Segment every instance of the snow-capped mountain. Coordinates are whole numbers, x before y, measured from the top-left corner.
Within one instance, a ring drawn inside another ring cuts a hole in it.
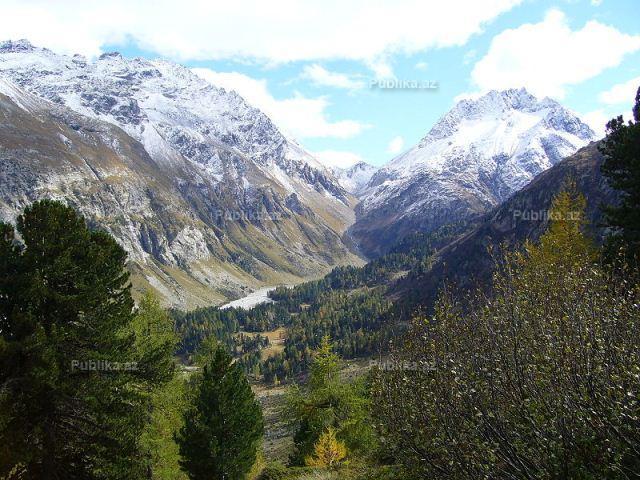
[[[340,185],[348,192],[356,196],[360,195],[367,185],[372,177],[378,170],[378,168],[362,161],[361,161],[347,168],[333,167],[332,170]]]
[[[221,180],[228,169],[239,179],[250,180],[237,161],[229,161],[229,156],[244,157],[292,192],[288,176],[297,177],[315,189],[326,192],[344,202],[344,192],[332,182],[325,167],[296,143],[284,137],[266,115],[248,104],[235,92],[217,88],[180,65],[168,62],[124,58],[118,52],[102,54],[94,63],[79,55],[71,57],[56,54],[47,49],[33,47],[27,40],[0,42],[0,73],[22,88],[82,114],[118,125],[130,135],[141,142],[155,160],[171,162],[177,153],[198,164],[214,178]]]
[[[58,54],[23,41],[0,43],[0,101],[7,111],[0,142],[4,170],[0,200],[2,218],[14,216],[29,202],[43,196],[68,199],[89,218],[111,230],[140,267],[142,282],[155,286],[173,305],[201,304],[242,294],[244,288],[314,276],[352,257],[340,237],[353,220],[352,199],[328,170],[298,144],[282,135],[269,118],[234,92],[215,87],[183,67],[169,62],[125,58],[117,53],[104,54],[94,61]],[[13,149],[16,138],[29,139],[30,130],[47,125],[42,147],[60,150],[60,157],[48,159],[49,176],[34,166],[39,161],[29,155],[27,142],[22,150]],[[99,161],[89,145],[108,150],[109,164]],[[65,159],[82,157],[87,165]],[[65,136],[64,147],[59,145],[60,138],[55,132]]]
[[[412,306],[420,305],[428,311],[433,306],[443,286],[447,283],[454,283],[457,289],[471,289],[490,285],[495,261],[491,252],[495,252],[505,245],[521,245],[527,240],[536,242],[549,227],[549,216],[520,215],[519,213],[548,211],[556,194],[562,190],[568,179],[574,180],[577,188],[586,198],[586,218],[591,227],[590,236],[598,243],[603,242],[607,234],[601,205],[614,205],[620,202],[620,192],[613,190],[601,172],[601,166],[604,160],[597,142],[593,142],[540,174],[522,189],[482,217],[472,228],[468,228],[462,236],[442,245],[437,254],[427,268],[416,269],[413,274],[400,279],[393,289],[394,296],[407,298],[407,310],[412,311]]]
[[[524,89],[502,91],[492,91],[475,100],[462,100],[437,123],[417,145],[395,158],[372,177],[361,196],[362,201],[357,208],[357,221],[350,231],[365,252],[372,255],[379,253],[405,235],[416,230],[428,232],[448,224],[463,221],[481,213],[502,202],[527,184],[537,175],[595,139],[595,133],[574,114],[555,101],[548,98],[539,100]]]

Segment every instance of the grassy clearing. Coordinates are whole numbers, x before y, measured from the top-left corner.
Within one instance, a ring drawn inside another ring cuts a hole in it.
[[[285,327],[281,327],[271,332],[265,332],[263,335],[269,339],[269,346],[261,351],[261,357],[263,361],[284,351],[285,343],[287,336],[287,330]]]
[[[269,346],[261,350],[261,359],[262,361],[281,353],[284,351],[285,343],[287,336],[287,329],[284,327],[280,327],[272,331],[262,332],[238,332],[235,336],[243,335],[247,337],[253,337],[258,336],[267,337],[269,341]]]

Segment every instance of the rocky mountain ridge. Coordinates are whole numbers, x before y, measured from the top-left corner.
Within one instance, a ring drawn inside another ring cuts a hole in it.
[[[619,192],[612,190],[600,169],[603,161],[597,142],[593,142],[534,178],[529,184],[506,201],[483,216],[463,234],[449,242],[430,259],[430,267],[418,274],[411,274],[400,280],[394,288],[394,295],[403,299],[409,312],[418,305],[431,310],[441,288],[446,284],[462,290],[490,286],[495,259],[499,258],[502,246],[510,249],[521,248],[525,241],[537,241],[549,226],[549,212],[554,196],[571,182],[586,199],[586,234],[597,243],[603,242],[606,232],[603,215],[602,206],[619,203]]]
[[[43,197],[63,197],[77,206],[90,220],[112,231],[130,253],[141,287],[152,284],[172,306],[191,306],[223,301],[265,284],[291,283],[326,272],[333,265],[358,261],[340,238],[353,219],[353,199],[326,168],[294,141],[284,137],[266,115],[246,103],[238,94],[214,87],[184,67],[167,62],[125,58],[116,53],[105,54],[93,62],[79,56],[67,57],[20,41],[0,43],[0,77],[4,117],[0,138],[3,172],[0,205],[3,219],[11,221],[27,202]],[[49,130],[35,149],[30,146],[31,129]],[[105,149],[111,162],[105,166],[96,153]],[[46,160],[47,170],[38,169],[44,164],[30,150],[38,151]],[[46,149],[60,153],[54,159]],[[66,160],[74,158],[73,168]]]

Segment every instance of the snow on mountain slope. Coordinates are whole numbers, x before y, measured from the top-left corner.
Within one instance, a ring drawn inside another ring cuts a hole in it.
[[[373,176],[361,196],[362,201],[357,208],[357,221],[350,231],[366,253],[373,255],[379,253],[410,232],[417,230],[429,232],[449,223],[463,221],[501,203],[527,184],[537,175],[595,139],[595,133],[576,116],[556,102],[548,98],[538,100],[524,89],[489,92],[476,100],[463,100],[444,116],[437,123],[417,145],[395,158]]]
[[[268,175],[277,176],[280,171],[304,178],[303,169],[311,166],[320,175],[328,176],[329,172],[316,160],[298,145],[284,137],[266,115],[249,105],[235,92],[217,88],[182,66],[168,62],[125,58],[117,53],[102,54],[96,62],[90,62],[78,55],[72,57],[56,54],[46,49],[33,47],[26,40],[14,42],[9,41],[0,43],[0,72],[18,85],[56,103],[63,104],[79,113],[118,125],[130,135],[143,143],[149,152],[158,160],[170,161],[176,152],[201,165],[214,176],[222,174],[225,166],[224,152],[245,156],[256,164]],[[328,180],[321,185],[309,185],[315,188],[324,188],[339,200],[344,201],[344,193]],[[241,176],[245,173],[236,167],[236,173]]]
[[[136,198],[121,199],[112,195],[100,200],[109,205],[90,205],[95,199],[88,190],[74,198],[75,204],[90,218],[102,208],[118,214],[126,228],[115,229],[141,270],[141,275],[175,305],[195,304],[246,294],[245,287],[255,288],[265,284],[288,283],[319,274],[338,264],[355,259],[340,237],[354,218],[352,206],[355,200],[337,182],[333,175],[298,144],[284,137],[266,115],[252,107],[234,92],[216,88],[184,67],[167,62],[125,58],[116,53],[105,54],[92,62],[78,55],[70,57],[32,46],[26,41],[0,42],[0,77],[6,102],[24,106],[41,98],[45,101],[29,120],[18,120],[18,112],[11,107],[6,121],[13,138],[28,140],[29,132],[43,117],[52,132],[64,125],[78,132],[94,128],[102,132],[101,140],[109,144],[107,123],[117,127],[120,135],[130,136],[126,143],[143,147],[148,162],[123,158],[143,184],[136,185]],[[15,214],[33,194],[22,190],[22,184],[6,184],[3,193],[3,215]],[[21,174],[39,187],[41,196],[58,196],[65,185],[48,185],[43,175],[36,178],[24,169]],[[17,168],[30,158],[26,151],[12,150],[9,138],[0,137],[0,148],[5,148]],[[100,182],[87,181],[87,186],[105,193],[114,190],[108,179],[100,177]],[[49,166],[54,177],[68,166],[52,158]],[[148,201],[158,208],[145,216],[139,207]],[[43,142],[58,147],[55,135],[47,135]],[[62,156],[71,154],[75,147],[72,141]],[[117,150],[120,142],[114,137],[111,148]],[[153,172],[139,170],[151,163]],[[2,181],[17,181],[11,175]]]
[[[378,168],[364,162],[359,162],[347,168],[332,167],[332,170],[340,185],[348,192],[356,196],[358,196],[365,188],[372,177],[378,170]]]

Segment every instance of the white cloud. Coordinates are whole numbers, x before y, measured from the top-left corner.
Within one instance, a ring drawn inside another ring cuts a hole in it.
[[[266,80],[253,78],[237,72],[218,72],[205,68],[193,68],[194,73],[215,85],[230,90],[234,90],[252,105],[258,108],[268,115],[284,132],[297,138],[325,137],[348,138],[358,135],[370,125],[352,120],[329,121],[325,110],[330,105],[326,97],[309,98],[297,93],[293,97],[280,100],[273,97],[268,89]]]
[[[301,75],[301,78],[308,79],[316,85],[355,90],[363,88],[365,86],[365,82],[357,79],[352,76],[346,74],[329,71],[317,63],[305,66]]]
[[[593,20],[588,22],[579,30],[571,30],[564,13],[556,9],[549,11],[542,22],[534,24],[524,24],[517,28],[505,30],[493,38],[488,53],[477,62],[472,72],[472,81],[482,91],[494,89],[516,88],[524,86],[535,94],[542,96],[563,97],[568,86],[577,84],[594,77],[606,69],[619,65],[626,54],[640,50],[640,35],[633,36],[625,34],[612,27]]]
[[[606,124],[613,116],[606,114],[604,110],[600,109],[582,114],[580,116],[583,121],[589,125],[599,138],[604,137]]]
[[[607,123],[612,119],[622,114],[625,121],[633,119],[632,112],[630,111],[623,112],[617,111],[612,111],[601,109],[597,109],[580,115],[580,118],[590,126],[599,137],[604,137]]]
[[[428,66],[427,62],[422,61],[415,64],[415,68],[418,70],[422,70],[423,71],[427,69],[428,67]]]
[[[591,5],[595,6],[599,6],[601,5],[603,0],[591,0]]]
[[[640,77],[636,77],[626,82],[615,85],[610,89],[601,93],[599,96],[599,100],[603,103],[611,105],[620,105],[622,104],[633,105],[637,91],[640,86]]]
[[[142,48],[176,60],[245,59],[271,63],[341,59],[361,61],[388,75],[390,67],[386,60],[392,54],[412,54],[426,49],[464,45],[472,35],[482,31],[484,25],[523,0],[486,0],[482,2],[425,0],[355,0],[348,2],[341,0],[283,0],[272,2],[261,0],[240,0],[229,2],[202,0],[184,0],[180,3],[169,0],[112,0],[108,2],[96,0],[3,0],[0,21],[0,33],[7,39],[28,38],[35,44],[66,53],[79,53],[92,56],[100,53],[105,44],[122,44],[130,40]]]
[[[387,56],[383,56],[370,60],[366,61],[367,66],[375,75],[376,79],[380,80],[383,79],[391,79],[395,78],[393,68],[389,59]]]
[[[395,136],[389,143],[387,147],[387,153],[393,154],[397,154],[401,152],[403,150],[404,146],[404,141],[403,137],[399,136]]]
[[[320,162],[329,167],[347,168],[359,162],[363,161],[363,158],[357,153],[347,151],[329,150],[323,150],[325,151],[314,152],[313,154]]]

